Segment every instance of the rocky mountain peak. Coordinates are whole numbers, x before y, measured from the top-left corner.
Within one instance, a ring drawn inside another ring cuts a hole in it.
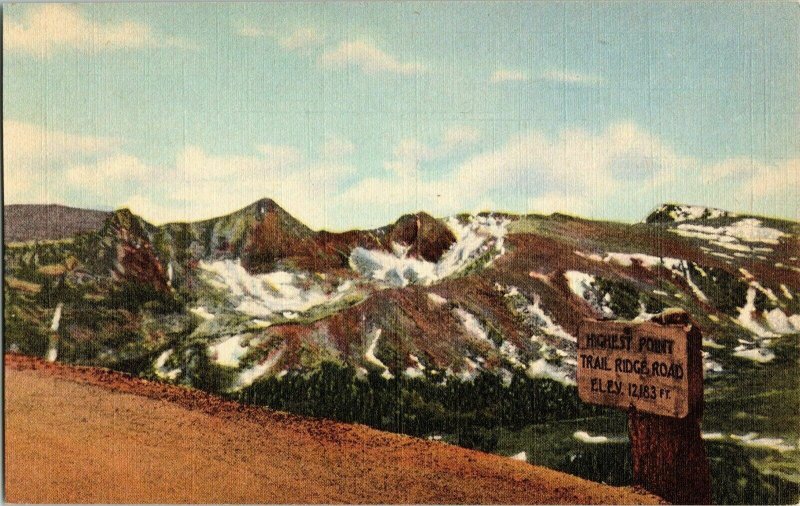
[[[721,209],[704,206],[688,205],[676,203],[664,203],[648,215],[644,222],[649,223],[675,223],[687,221],[703,220],[730,217],[734,217],[737,215]]]

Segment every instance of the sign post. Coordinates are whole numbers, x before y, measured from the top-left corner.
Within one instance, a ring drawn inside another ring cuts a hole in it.
[[[625,409],[628,413],[628,423],[635,483],[673,503],[680,504],[708,504],[712,503],[709,468],[700,430],[703,405],[703,375],[700,332],[685,312],[665,312],[650,321],[639,323],[611,321],[584,320],[579,330],[577,376],[579,396],[585,402]]]

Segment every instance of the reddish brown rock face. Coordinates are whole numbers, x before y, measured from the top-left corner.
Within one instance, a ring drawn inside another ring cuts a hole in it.
[[[130,212],[123,210],[115,213],[107,222],[107,231],[111,233],[114,241],[114,254],[112,275],[115,279],[148,285],[160,292],[166,292],[170,290],[165,270],[157,256],[141,225]]]
[[[433,262],[437,262],[442,255],[457,239],[445,224],[425,213],[418,213],[413,215],[405,215],[396,222],[388,236],[386,247],[391,248],[391,242],[411,246],[407,254]]]
[[[286,262],[299,268],[313,270],[322,270],[340,266],[342,259],[333,251],[327,251],[320,246],[316,237],[310,234],[302,234],[287,228],[277,213],[267,213],[250,229],[242,255],[243,266],[250,272],[268,272],[274,269],[277,262]]]
[[[243,261],[246,268],[251,271],[258,271],[267,270],[276,261],[287,256],[287,252],[291,249],[291,239],[280,227],[276,215],[268,214],[251,229],[244,251]]]
[[[323,231],[317,232],[293,227],[280,212],[267,210],[258,215],[248,234],[242,257],[243,265],[251,272],[267,272],[274,269],[276,262],[285,262],[299,268],[319,271],[347,267],[350,253],[354,247],[392,251],[393,243],[409,248],[407,255],[435,262],[457,239],[446,225],[425,213],[403,216],[393,225],[374,231],[354,231],[338,233]]]
[[[129,243],[123,242],[117,245],[117,272],[122,271],[120,277],[128,281],[152,285],[157,290],[161,292],[167,292],[169,288],[163,266],[161,265],[149,243],[146,243],[140,246],[135,246]]]

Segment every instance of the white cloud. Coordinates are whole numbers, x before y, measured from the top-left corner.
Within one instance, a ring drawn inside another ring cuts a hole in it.
[[[326,138],[321,151],[321,153],[324,159],[336,159],[346,157],[354,153],[355,151],[355,145],[350,140],[337,136],[333,136]]]
[[[4,190],[8,203],[62,202],[80,206],[113,208],[125,205],[153,222],[197,220],[227,214],[265,196],[272,198],[311,227],[335,228],[380,226],[407,212],[422,210],[441,216],[469,210],[500,210],[516,212],[555,212],[609,218],[641,219],[654,205],[666,201],[683,201],[741,211],[797,216],[800,199],[800,159],[765,161],[737,158],[710,163],[677,154],[670,146],[633,123],[614,124],[599,133],[573,128],[551,136],[535,130],[513,135],[496,148],[472,153],[463,147],[475,147],[482,133],[467,126],[455,125],[444,130],[438,140],[429,144],[405,138],[393,148],[385,177],[357,175],[355,167],[343,161],[355,148],[350,140],[330,136],[314,158],[291,145],[261,144],[246,154],[217,155],[199,146],[185,146],[170,164],[155,165],[124,152],[120,140],[50,131],[27,123],[7,120],[4,124],[6,156]]]
[[[337,48],[324,52],[318,59],[319,66],[330,68],[342,68],[355,67],[360,69],[366,74],[390,73],[401,75],[412,75],[424,72],[425,68],[421,64],[414,62],[401,62],[395,57],[389,54],[367,41],[360,40],[356,41],[343,41]]]
[[[196,220],[229,213],[264,197],[274,198],[299,218],[318,226],[331,226],[339,212],[337,196],[343,183],[355,170],[352,166],[329,159],[310,160],[295,146],[275,144],[260,144],[249,154],[215,156],[199,146],[187,146],[177,154],[173,164],[155,165],[122,151],[122,144],[118,139],[77,135],[45,129],[28,123],[6,120],[4,124],[4,196],[8,203],[42,203],[63,202],[78,206],[112,208],[126,206],[155,222]],[[354,147],[339,138],[336,143],[328,146],[329,151],[342,153]]]
[[[159,170],[147,165],[134,156],[123,154],[116,154],[107,158],[103,158],[94,163],[69,165],[65,171],[64,182],[75,185],[76,187],[85,186],[89,191],[99,183],[106,185],[117,185],[130,183],[137,184],[143,184],[157,176]]]
[[[399,143],[394,147],[393,152],[394,159],[386,162],[384,165],[387,170],[404,177],[415,175],[422,163],[447,157],[456,151],[474,144],[479,141],[481,133],[477,128],[466,125],[454,125],[449,127],[444,131],[438,144],[429,146],[415,139],[409,138],[401,139]]]
[[[596,85],[601,84],[604,82],[602,78],[597,76],[574,71],[562,70],[551,70],[542,74],[542,78],[546,80],[571,84],[577,84]]]
[[[734,176],[753,173],[754,167],[754,163],[752,159],[741,157],[734,157],[712,165],[705,171],[706,177],[710,183],[716,182],[723,179]]]
[[[316,29],[312,27],[304,27],[296,30],[288,36],[280,38],[278,41],[283,48],[291,50],[299,50],[311,48],[321,45],[325,39],[324,35]]]
[[[341,182],[355,170],[349,165],[306,160],[289,146],[258,146],[259,154],[241,155],[215,155],[198,146],[188,146],[177,157],[175,166],[163,168],[161,178],[148,186],[131,188],[145,211],[141,211],[145,217],[155,222],[195,220],[227,214],[264,197],[271,197],[300,219],[318,226],[329,226],[329,217],[335,213],[333,198],[339,193]]]
[[[565,130],[553,138],[536,130],[514,135],[501,147],[470,156],[454,167],[447,168],[445,142],[437,146],[429,146],[407,139],[398,144],[393,151],[393,159],[385,164],[390,173],[387,178],[362,181],[348,191],[345,197],[359,200],[362,205],[389,206],[406,211],[432,208],[444,213],[457,212],[474,207],[487,200],[496,202],[498,194],[516,211],[587,213],[619,193],[630,199],[642,197],[631,188],[656,188],[671,180],[676,172],[690,165],[691,160],[682,158],[656,138],[631,123],[612,125],[599,135],[580,129]],[[439,162],[435,171],[417,171],[422,162]]]
[[[281,35],[270,29],[265,29],[252,24],[247,23],[239,25],[235,30],[235,33],[240,36],[250,38],[255,38],[270,37],[275,39],[282,48],[293,51],[309,49],[320,46],[325,40],[325,35],[317,29],[313,27],[301,27],[292,32],[287,35]]]
[[[337,201],[348,210],[348,214],[355,217],[351,224],[361,227],[375,227],[384,225],[405,213],[423,210],[433,215],[442,216],[460,210],[475,208],[470,203],[464,200],[455,192],[445,191],[455,188],[401,176],[396,176],[389,178],[379,178],[371,177],[360,180],[346,189],[337,197]]]
[[[42,202],[58,202],[63,197],[55,194],[62,190],[59,174],[56,169],[65,164],[112,153],[121,146],[120,140],[111,137],[76,135],[57,130],[48,130],[38,125],[21,121],[5,120],[3,124],[4,136],[4,196],[9,203]]]
[[[787,189],[795,195],[795,205],[798,205],[798,199],[800,191],[800,158],[794,158],[773,164],[757,163],[755,171],[751,180],[745,183],[744,188],[751,189],[754,196],[759,198],[778,197],[784,194]]]
[[[393,149],[394,159],[386,162],[384,165],[386,169],[399,176],[404,177],[413,176],[417,171],[421,162],[428,160],[434,157],[433,150],[424,144],[414,139],[407,138],[400,141]]]
[[[276,166],[291,166],[296,165],[303,160],[303,155],[296,147],[287,145],[263,144],[255,146],[256,148],[265,158],[268,161]]]
[[[13,120],[4,120],[3,124],[4,140],[4,153],[7,160],[18,160],[22,159],[39,160],[46,158],[61,160],[72,155],[87,154],[110,151],[120,146],[120,140],[111,137],[76,135],[57,130],[48,130],[38,125],[26,122]]]
[[[448,150],[470,145],[477,143],[481,137],[481,132],[477,128],[466,125],[456,125],[448,128],[444,133],[442,139],[442,145]]]
[[[189,48],[190,44],[184,39],[155,33],[148,25],[131,21],[104,23],[88,18],[77,5],[51,3],[31,6],[22,22],[5,17],[3,34],[4,49],[24,51],[39,57],[50,57],[55,50],[70,48],[93,52],[125,48],[162,47],[172,47]]]
[[[768,212],[777,203],[782,203],[786,209],[790,210],[787,216],[800,216],[800,157],[767,162],[744,157],[735,157],[712,165],[702,171],[703,184],[713,189],[724,185],[732,189],[730,205],[735,205],[740,209]]]
[[[529,204],[537,204],[552,210],[558,202],[570,206],[558,210],[565,212],[574,212],[576,198],[583,200],[582,209],[593,208],[607,202],[611,195],[620,194],[628,198],[632,188],[640,192],[660,186],[673,179],[675,173],[685,169],[693,163],[690,159],[682,158],[659,140],[632,123],[619,123],[611,126],[598,135],[579,129],[567,129],[554,138],[535,131],[515,136],[499,149],[473,157],[460,165],[454,177],[467,193],[471,188],[498,189],[504,185],[527,197]]]
[[[148,165],[136,157],[125,154],[115,154],[106,158],[101,158],[91,163],[73,164],[68,165],[59,179],[59,183],[82,193],[84,199],[91,199],[94,205],[109,208],[118,206],[121,200],[126,199],[132,189],[165,183],[163,172],[155,167]]]
[[[528,78],[527,74],[519,70],[511,69],[498,69],[493,72],[490,77],[490,81],[493,83],[526,81],[529,79]]]

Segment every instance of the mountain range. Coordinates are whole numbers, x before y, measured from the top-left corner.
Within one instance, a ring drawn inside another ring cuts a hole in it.
[[[719,437],[745,447],[769,432],[771,442],[796,455],[798,432],[797,380],[775,386],[776,375],[797,370],[800,323],[800,223],[697,206],[665,203],[636,224],[590,220],[566,215],[463,214],[439,219],[422,212],[406,215],[379,229],[334,232],[312,230],[269,199],[263,199],[229,215],[196,222],[153,225],[127,209],[105,212],[39,205],[5,206],[5,349],[70,363],[104,366],[166,381],[222,392],[250,401],[282,397],[277,407],[293,409],[285,391],[291,378],[307,378],[333,364],[376,387],[377,378],[392,384],[476,384],[489,375],[508,388],[529,381],[547,380],[559,386],[575,407],[576,332],[582,318],[647,320],[667,308],[685,309],[702,331],[707,404],[723,429]],[[754,411],[786,413],[781,423],[795,424],[784,429],[754,418],[736,418],[736,393],[747,383],[749,396],[779,390],[773,404],[754,407]],[[743,440],[745,427],[755,435]],[[357,414],[340,415],[364,422]],[[525,413],[538,410],[535,400]]]
[[[641,223],[631,225],[587,220],[557,214],[549,216],[490,213],[436,219],[425,213],[409,214],[380,229],[339,233],[312,230],[267,198],[229,215],[197,222],[154,226],[125,209],[110,213],[49,206],[6,206],[6,284],[15,296],[48,300],[37,305],[40,317],[18,319],[45,332],[53,323],[46,315],[62,303],[56,353],[73,361],[108,364],[160,352],[159,370],[173,362],[163,354],[183,348],[166,329],[146,325],[148,305],[159,301],[177,309],[169,315],[188,337],[203,336],[214,359],[223,366],[243,367],[241,385],[259,376],[308,366],[326,357],[389,375],[471,375],[482,368],[505,374],[519,368],[567,382],[574,380],[574,345],[577,326],[582,317],[644,319],[666,307],[682,307],[703,327],[707,340],[722,348],[710,347],[707,368],[711,372],[732,355],[767,363],[773,355],[768,344],[774,336],[800,331],[798,224],[691,206],[663,205]],[[104,341],[120,341],[116,331],[98,332],[80,316],[96,310],[103,321],[103,306],[121,291],[137,292],[142,304],[123,316],[125,332],[133,331],[123,358],[115,348],[101,350]]]

